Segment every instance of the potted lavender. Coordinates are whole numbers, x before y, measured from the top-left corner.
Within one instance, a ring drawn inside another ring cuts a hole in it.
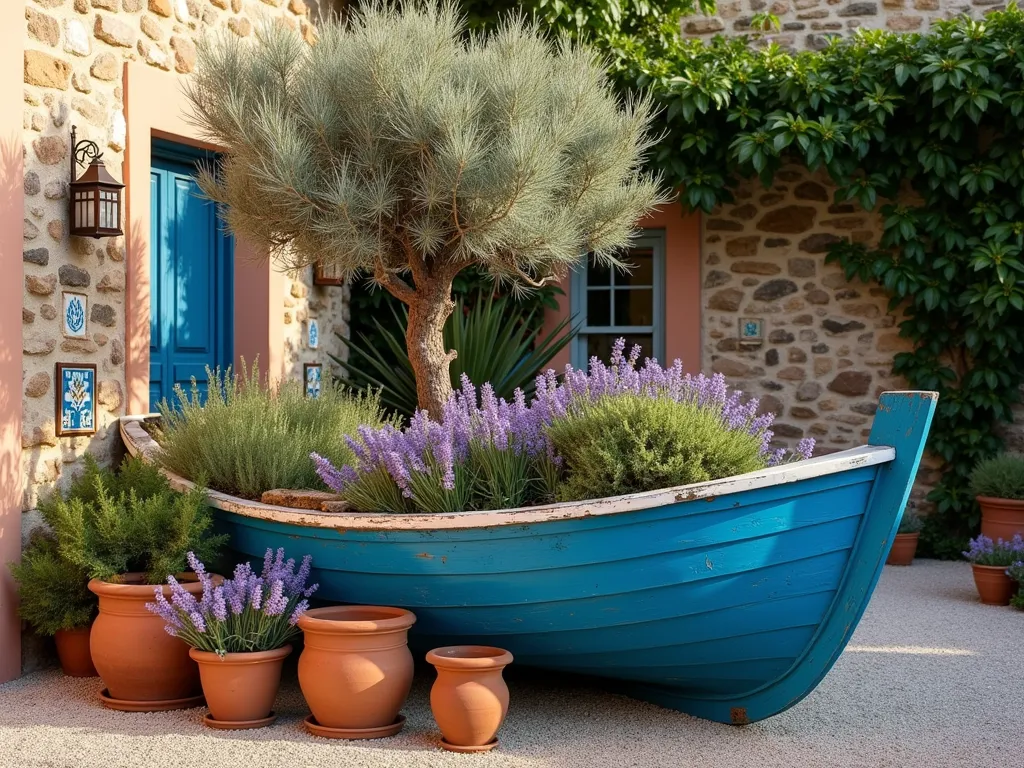
[[[215,583],[201,562],[190,552],[187,559],[203,587],[200,599],[184,588],[169,575],[170,601],[158,587],[155,602],[147,604],[148,609],[165,620],[167,633],[182,639],[191,647],[190,656],[198,663],[202,687],[210,710],[203,723],[212,728],[233,730],[263,727],[277,719],[272,709],[279,685],[283,662],[293,649],[288,641],[298,633],[297,621],[308,607],[308,598],[316,591],[318,585],[306,586],[312,557],[306,555],[296,571],[294,559],[284,560],[284,549],[267,549],[261,575],[257,576],[247,562],[237,566],[231,579]]]
[[[1024,538],[1018,533],[1008,542],[1000,538],[995,541],[983,534],[970,541],[968,550],[962,553],[971,562],[975,581],[982,603],[992,605],[1008,605],[1015,593],[1018,585],[1008,574],[1008,568],[1018,561],[1024,559]]]

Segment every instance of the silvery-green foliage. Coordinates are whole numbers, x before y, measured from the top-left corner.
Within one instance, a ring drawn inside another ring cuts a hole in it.
[[[498,278],[522,287],[563,271],[587,252],[609,262],[630,239],[636,220],[665,200],[657,180],[641,171],[653,109],[646,96],[620,103],[609,87],[600,59],[588,49],[544,39],[533,24],[512,16],[490,37],[468,35],[452,3],[394,6],[375,4],[320,24],[318,42],[311,47],[282,25],[264,25],[251,41],[226,33],[201,44],[197,72],[185,87],[198,123],[209,139],[229,150],[218,168],[205,171],[200,184],[210,197],[224,204],[229,228],[271,249],[277,258],[292,268],[323,261],[349,273],[362,269],[379,279],[405,272],[412,258],[453,267],[479,262]]]

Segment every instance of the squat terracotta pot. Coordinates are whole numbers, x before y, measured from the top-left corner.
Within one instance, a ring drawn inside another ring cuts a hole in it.
[[[57,631],[54,636],[58,657],[64,674],[73,677],[94,677],[98,675],[91,658],[90,647],[90,639],[91,627],[83,627],[74,629]]]
[[[99,613],[93,625],[90,644],[92,660],[107,690],[103,701],[107,706],[144,711],[201,705],[201,690],[198,667],[189,657],[189,647],[180,639],[165,632],[163,619],[146,609],[145,604],[154,600],[156,589],[160,588],[167,599],[171,597],[170,587],[146,584],[142,573],[123,574],[118,584],[92,579],[87,587],[99,597]],[[182,574],[178,580],[188,592],[199,595],[203,588],[192,574]]]
[[[989,566],[972,564],[974,579],[982,603],[989,605],[1007,606],[1017,590],[1018,584],[1006,574],[1007,566]]]
[[[507,713],[510,694],[502,676],[503,669],[514,660],[512,654],[500,648],[481,646],[451,646],[432,650],[427,655],[427,661],[435,666],[438,676],[431,690],[430,701],[433,714],[443,736],[442,747],[451,751],[464,752],[486,751],[497,745],[496,735]]]
[[[1001,538],[1005,541],[1010,541],[1016,533],[1024,534],[1024,501],[1005,499],[992,497],[978,496],[977,500],[982,511],[981,533],[995,541]]]
[[[919,533],[915,532],[916,533],[896,534],[895,539],[885,564],[893,565],[906,566],[911,565],[915,555],[918,544]]]
[[[292,650],[291,644],[281,648],[260,652],[226,653],[223,657],[213,652],[190,649],[189,656],[198,663],[203,693],[213,722],[205,721],[212,727],[228,729],[243,729],[267,726],[277,717],[271,714],[279,687],[283,662]]]
[[[304,648],[299,658],[298,673],[300,687],[315,720],[311,725],[321,727],[319,735],[347,738],[376,738],[396,732],[401,726],[399,711],[410,691],[413,673],[413,659],[407,645],[408,631],[415,621],[414,613],[398,608],[371,606],[333,606],[306,611],[297,623],[304,633]]]

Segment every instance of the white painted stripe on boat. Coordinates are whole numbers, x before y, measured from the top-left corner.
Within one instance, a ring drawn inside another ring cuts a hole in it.
[[[676,503],[712,499],[727,495],[767,488],[889,462],[895,458],[895,449],[888,446],[862,446],[848,450],[719,480],[647,492],[579,502],[570,502],[507,510],[465,512],[445,514],[393,514],[300,510],[243,499],[213,490],[209,491],[209,503],[215,508],[253,518],[308,527],[386,531],[459,529],[528,524],[615,514],[654,508]],[[139,423],[148,416],[127,416],[120,419],[120,433],[131,455],[153,457],[159,450],[159,446]],[[183,491],[192,488],[193,482],[163,469],[173,488]]]

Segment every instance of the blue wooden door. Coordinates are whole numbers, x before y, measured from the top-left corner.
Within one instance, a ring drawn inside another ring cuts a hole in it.
[[[174,403],[174,387],[178,383],[188,391],[193,377],[205,396],[207,376],[206,368],[227,367],[232,361],[233,269],[233,240],[223,230],[215,204],[204,198],[194,179],[196,164],[207,157],[186,147],[155,141],[151,173],[151,296],[150,409],[155,410],[158,403],[165,398]]]

